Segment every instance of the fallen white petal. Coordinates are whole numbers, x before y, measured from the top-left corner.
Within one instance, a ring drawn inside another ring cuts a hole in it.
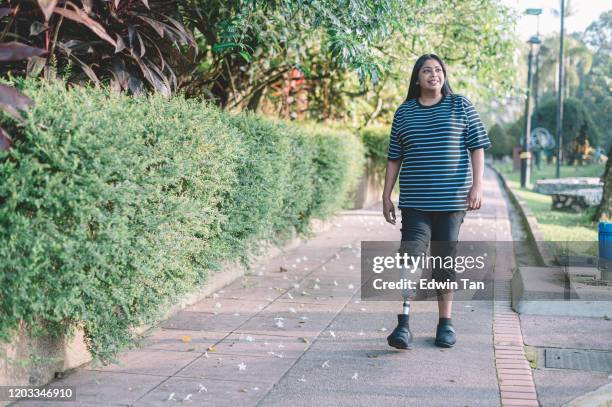
[[[246,365],[242,362],[238,365],[237,365],[239,370],[242,371],[246,370]]]
[[[202,392],[202,391],[206,392],[208,391],[207,388],[200,383],[199,384],[199,391],[197,392]]]
[[[329,360],[326,360],[322,365],[321,367],[324,368],[328,368],[329,366]]]

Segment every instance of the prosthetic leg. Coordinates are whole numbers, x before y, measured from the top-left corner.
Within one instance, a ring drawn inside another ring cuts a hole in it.
[[[403,313],[397,315],[398,321],[398,325],[387,338],[388,344],[393,347],[399,349],[411,349],[413,339],[409,327],[410,295],[410,290],[405,289],[402,290],[403,302]],[[407,269],[401,269],[401,277],[405,279],[409,272]]]

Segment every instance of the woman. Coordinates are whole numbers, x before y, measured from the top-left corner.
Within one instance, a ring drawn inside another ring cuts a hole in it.
[[[456,242],[466,211],[480,209],[482,198],[482,184],[484,169],[484,150],[489,148],[491,144],[479,116],[471,102],[464,96],[453,94],[447,78],[446,68],[442,60],[434,54],[425,54],[418,59],[412,71],[407,99],[396,110],[392,124],[383,197],[383,211],[386,221],[394,225],[396,219],[394,206],[391,200],[391,194],[399,172],[400,192],[399,208],[402,215],[402,247],[413,255],[418,255],[426,249],[430,242]],[[452,290],[438,290],[439,321],[437,326],[435,345],[442,347],[452,347],[456,342],[456,332],[451,322]],[[398,315],[398,325],[387,339],[390,346],[401,349],[409,349],[412,345],[412,335],[409,328],[409,302],[404,300],[404,313]],[[432,278],[437,281],[455,281],[454,270],[433,269]],[[452,245],[446,244],[432,249],[431,256],[452,253]]]

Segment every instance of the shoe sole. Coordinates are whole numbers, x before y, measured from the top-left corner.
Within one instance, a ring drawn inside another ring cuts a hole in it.
[[[406,344],[405,342],[401,341],[392,340],[388,340],[388,345],[397,349],[408,350],[412,349],[412,344]]]
[[[444,342],[435,341],[435,345],[439,347],[447,348],[451,348],[455,345]]]

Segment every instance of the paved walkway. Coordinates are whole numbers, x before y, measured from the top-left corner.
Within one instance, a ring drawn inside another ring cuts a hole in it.
[[[350,211],[336,218],[332,228],[293,250],[256,266],[253,272],[199,303],[178,313],[152,332],[145,347],[122,354],[119,365],[82,368],[53,385],[76,386],[78,403],[56,403],[61,406],[133,405],[138,406],[202,405],[209,406],[444,406],[487,406],[514,405],[538,405],[508,387],[500,389],[500,380],[507,380],[502,386],[534,386],[527,378],[512,382],[513,370],[503,371],[502,354],[514,356],[520,348],[514,342],[521,333],[509,310],[509,268],[513,263],[512,255],[498,263],[508,271],[496,285],[496,302],[490,301],[458,301],[454,304],[453,321],[458,333],[458,342],[453,349],[440,349],[433,344],[438,315],[436,301],[412,301],[411,324],[415,347],[409,351],[399,351],[388,347],[385,338],[394,327],[401,303],[360,301],[359,245],[362,240],[399,240],[399,226],[386,225],[378,207],[365,211]],[[494,174],[487,169],[485,177],[484,208],[468,215],[462,227],[460,240],[511,240],[506,204]],[[16,406],[51,406],[56,404],[23,401]],[[524,366],[517,356],[517,365]]]

